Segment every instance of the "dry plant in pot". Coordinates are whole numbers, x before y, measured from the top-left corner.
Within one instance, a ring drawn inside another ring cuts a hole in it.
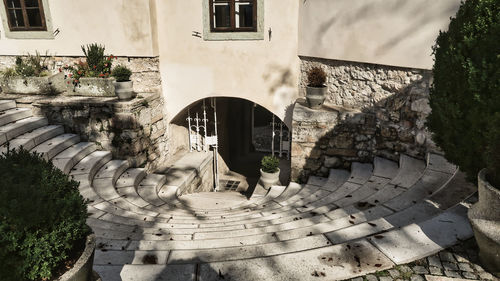
[[[306,97],[309,107],[315,109],[320,108],[324,101],[326,97],[327,90],[327,86],[325,85],[326,79],[326,73],[321,67],[315,66],[308,71],[307,76]]]

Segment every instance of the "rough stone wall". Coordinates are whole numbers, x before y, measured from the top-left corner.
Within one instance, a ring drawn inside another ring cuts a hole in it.
[[[166,131],[166,123],[163,112],[163,101],[159,93],[141,93],[135,99],[125,102],[120,102],[115,98],[62,97],[38,99],[32,103],[35,114],[47,117],[50,124],[59,124],[64,125],[66,132],[72,132],[80,135],[82,140],[94,142],[99,145],[105,150],[111,151],[115,159],[127,159],[135,166],[141,166],[147,163],[147,170],[155,170],[165,159],[169,153],[168,141]]]
[[[430,134],[425,125],[425,120],[431,110],[428,104],[429,88],[432,82],[431,72],[426,70],[412,69],[303,57],[301,67],[300,93],[305,96],[306,71],[313,66],[321,66],[327,73],[328,94],[325,106],[318,110],[311,110],[300,102],[296,103],[293,115],[292,152],[292,180],[306,180],[309,175],[327,176],[330,168],[348,168],[353,161],[372,162],[375,155],[398,161],[400,153],[423,159],[428,151],[435,151],[436,147],[430,138]]]
[[[132,72],[131,80],[134,82],[134,90],[137,92],[154,92],[161,89],[161,77],[159,67],[159,57],[119,57],[113,61],[113,66],[122,65],[127,66]],[[58,69],[66,65],[73,65],[74,63],[86,59],[83,57],[75,57],[56,56],[52,57],[48,57],[47,62],[51,71],[58,72]],[[16,56],[0,56],[0,71],[8,67],[11,67],[15,65],[15,60]]]

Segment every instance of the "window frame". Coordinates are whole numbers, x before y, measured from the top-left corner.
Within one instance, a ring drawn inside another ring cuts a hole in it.
[[[265,18],[264,0],[255,0],[257,12],[256,13],[256,31],[211,31],[211,20],[210,11],[211,7],[210,4],[210,0],[202,0],[202,15],[203,19],[202,23],[203,31],[202,39],[206,41],[230,41],[253,40],[251,41],[260,40],[264,40]]]
[[[27,13],[27,9],[25,5],[25,1],[21,0],[19,1],[21,5],[21,9],[23,16],[23,21],[26,25],[23,27],[13,27],[11,24],[9,9],[10,10],[13,8],[9,8],[7,4],[7,0],[3,0],[5,10],[7,18],[8,27],[11,32],[24,31],[47,31],[47,28],[45,16],[43,4],[43,0],[37,0],[38,4],[38,9],[40,13],[41,22],[42,26],[31,27],[29,24],[29,21]]]
[[[216,0],[209,0],[209,6],[210,28],[210,32],[257,32],[257,28],[258,10],[257,8],[258,2],[257,0],[248,0],[244,2],[251,2],[253,9],[253,19],[252,17],[253,27],[236,27],[236,0],[230,0],[224,1],[229,4],[230,10],[230,27],[215,27],[214,16],[215,16],[214,11],[214,3],[216,3]],[[224,2],[219,2],[222,3]]]

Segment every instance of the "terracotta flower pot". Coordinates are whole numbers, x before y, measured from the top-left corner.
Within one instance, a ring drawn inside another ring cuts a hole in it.
[[[500,190],[492,186],[486,179],[487,170],[483,168],[478,175],[478,189],[479,201],[471,207],[467,214],[474,231],[474,235],[480,251],[479,256],[480,259],[485,268],[495,275],[500,277]]]

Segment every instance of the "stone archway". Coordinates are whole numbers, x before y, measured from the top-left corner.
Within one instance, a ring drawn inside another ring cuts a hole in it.
[[[229,97],[216,97],[215,101],[217,110],[218,164],[220,177],[220,186],[227,189],[250,192],[257,182],[260,176],[260,161],[263,156],[271,154],[273,150],[273,138],[275,155],[281,158],[281,166],[282,174],[280,178],[283,185],[289,184],[290,176],[290,140],[288,127],[283,123],[281,119],[265,108],[251,101],[245,99]],[[203,122],[203,107],[205,103],[205,114],[207,121],[207,135],[211,136],[215,134],[213,111],[211,104],[212,97],[196,101],[182,110],[170,123],[171,130],[170,135],[177,150],[189,153],[189,141],[188,118],[195,119],[198,112],[199,123]],[[274,139],[272,135],[273,128],[272,123],[273,119],[275,132]],[[200,130],[200,134],[203,139],[205,133]],[[191,133],[195,132],[194,128]]]

